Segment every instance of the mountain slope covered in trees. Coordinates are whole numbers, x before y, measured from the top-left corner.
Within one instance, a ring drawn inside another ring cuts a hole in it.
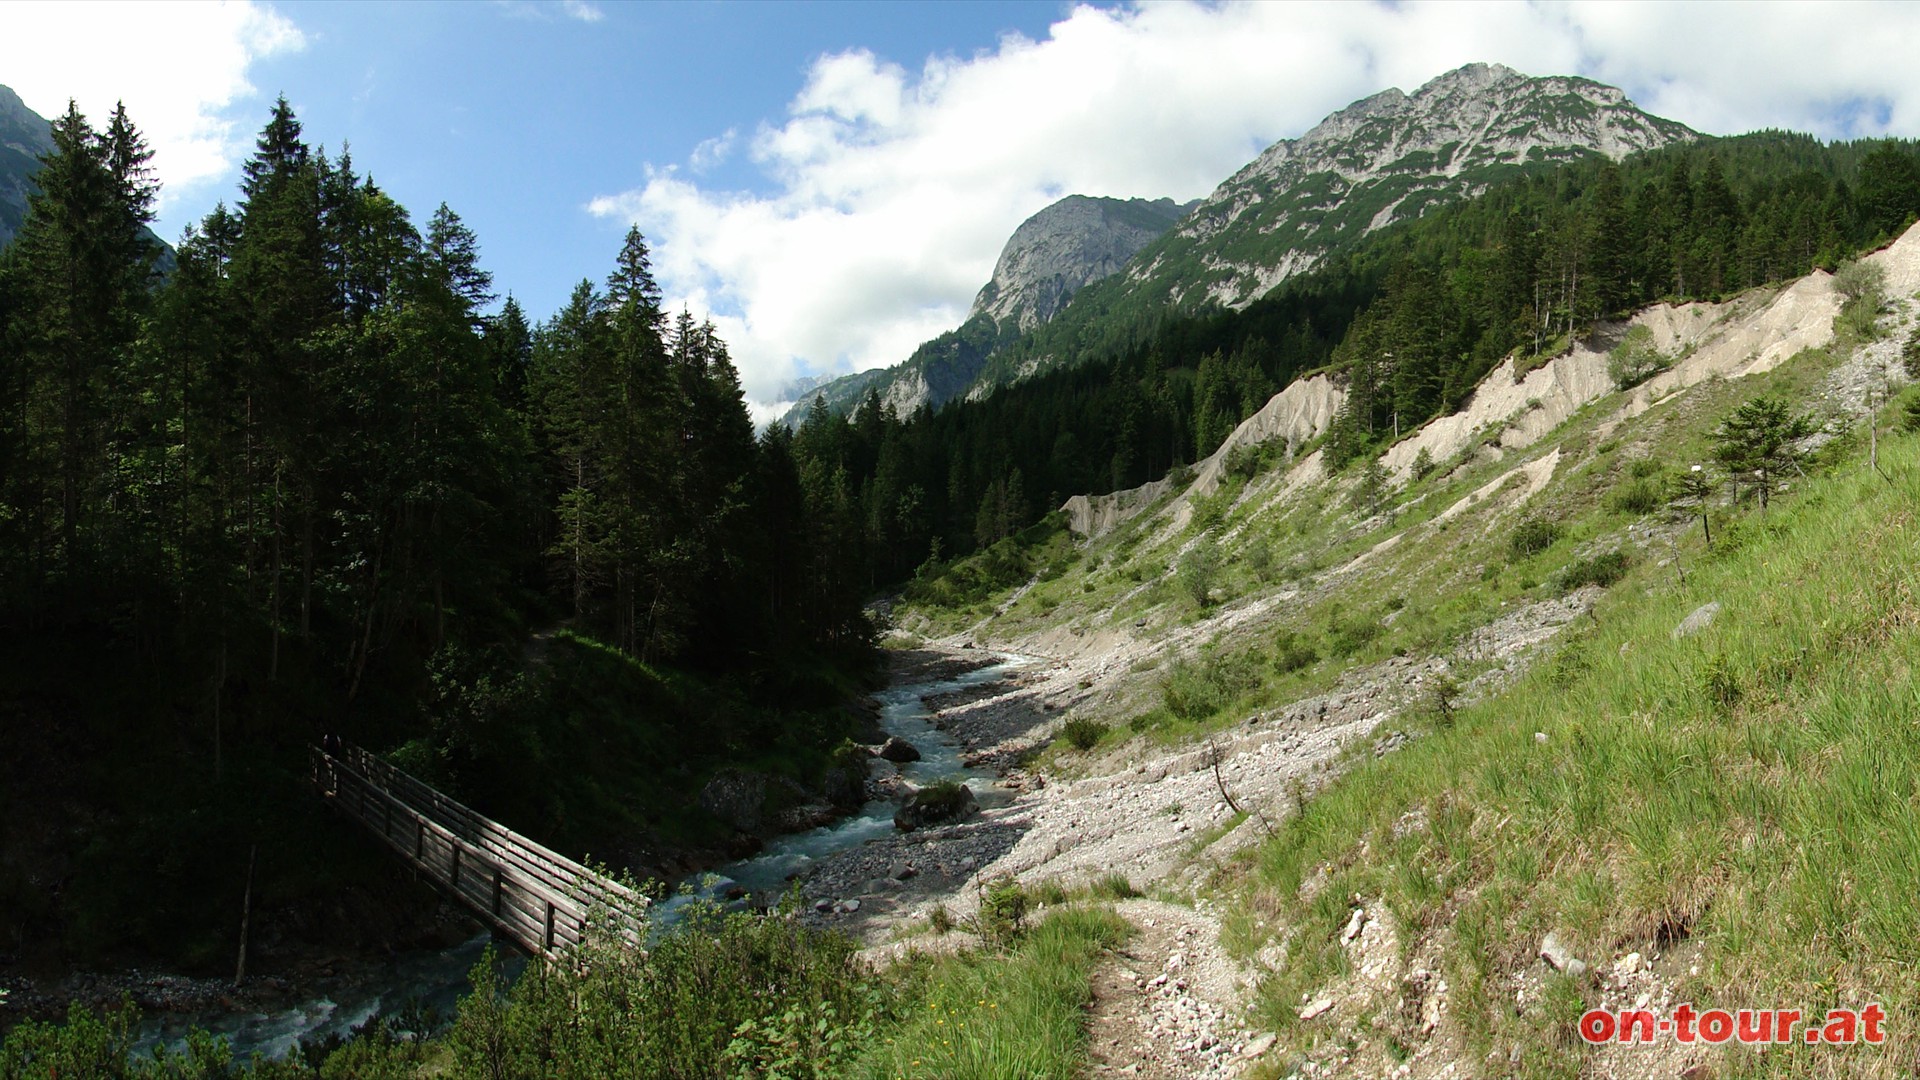
[[[1675,145],[1613,162],[1599,157],[1514,176],[1471,200],[1377,231],[1317,269],[1293,278],[1248,307],[1158,319],[1110,342],[1087,341],[1069,365],[945,409],[898,417],[876,396],[851,420],[815,411],[795,438],[813,446],[860,445],[860,453],[840,455],[865,508],[866,542],[883,578],[906,576],[933,552],[943,557],[996,543],[1076,495],[1133,487],[1210,454],[1235,426],[1302,373],[1329,367],[1352,391],[1329,439],[1331,461],[1342,465],[1459,406],[1472,388],[1507,355],[1519,355],[1522,369],[1559,350],[1592,323],[1659,299],[1715,299],[1826,267],[1900,225],[1920,197],[1920,153],[1910,141],[1822,143],[1805,135],[1762,133]],[[1068,312],[1103,285],[1083,290]]]
[[[245,165],[239,197],[187,232],[175,272],[163,280],[146,229],[156,191],[143,138],[121,110],[101,130],[72,108],[56,122],[20,234],[0,254],[0,713],[10,734],[0,799],[20,838],[0,859],[0,935],[34,950],[144,948],[193,954],[226,919],[196,898],[236,848],[260,847],[264,895],[291,903],[327,869],[294,857],[321,811],[303,789],[304,747],[328,731],[385,752],[522,830],[659,873],[678,851],[742,842],[696,804],[701,785],[719,768],[748,765],[789,778],[796,793],[817,782],[857,720],[841,706],[872,665],[872,630],[860,606],[870,581],[840,539],[853,513],[823,463],[799,456],[784,428],[756,440],[727,349],[708,325],[662,310],[644,238],[631,231],[603,285],[584,280],[552,320],[532,327],[511,297],[498,312],[474,234],[444,204],[422,225],[342,157],[314,152],[282,99]],[[169,852],[177,874],[146,878],[156,848]]]

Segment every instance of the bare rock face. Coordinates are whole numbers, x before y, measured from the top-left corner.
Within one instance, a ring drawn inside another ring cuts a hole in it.
[[[1194,204],[1178,205],[1170,199],[1128,200],[1071,195],[1034,214],[1015,231],[1002,251],[990,282],[978,293],[969,316],[988,315],[1003,331],[1011,325],[1023,333],[1052,319],[1079,288],[1119,271],[1140,249],[1170,228]]]
[[[1496,64],[1473,63],[1438,77],[1409,95],[1394,87],[1344,107],[1299,138],[1278,141],[1220,186],[1128,272],[1136,287],[1186,307],[1206,299],[1242,308],[1284,280],[1317,266],[1328,254],[1379,228],[1473,194],[1522,166],[1600,155],[1613,159],[1697,137],[1686,126],[1641,112],[1619,89],[1575,76],[1530,77]]]
[[[11,89],[0,85],[0,247],[4,247],[18,230],[26,216],[28,195],[34,188],[32,180],[39,167],[39,157],[54,150],[49,123],[29,109]]]

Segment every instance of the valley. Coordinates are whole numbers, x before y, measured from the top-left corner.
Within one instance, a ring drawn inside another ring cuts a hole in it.
[[[1329,1077],[1903,1075],[1914,1059],[1910,881],[1920,870],[1913,509],[1920,487],[1920,157],[1910,141],[1700,135],[1595,82],[1470,63],[1413,89],[1370,95],[1266,150],[1197,203],[1064,196],[1019,226],[964,324],[892,367],[813,385],[782,421],[758,429],[717,324],[666,310],[647,239],[631,226],[608,275],[542,321],[495,301],[472,234],[444,204],[423,232],[345,156],[311,150],[285,97],[274,107],[235,204],[162,251],[124,113],[99,130],[71,107],[42,161],[48,180],[1,259],[0,716],[22,733],[0,771],[0,1077],[98,1076]],[[450,794],[655,895],[623,915],[653,920],[643,948],[601,925],[560,962],[522,964],[313,799],[301,772],[308,744],[342,732]],[[1885,1044],[1737,1049],[1710,1042],[1588,1043],[1585,1015],[1705,1007],[1885,1008]],[[258,946],[228,986],[234,903]],[[85,303],[116,315],[81,335],[62,320]],[[149,1014],[145,1030],[111,1007],[124,990]]]

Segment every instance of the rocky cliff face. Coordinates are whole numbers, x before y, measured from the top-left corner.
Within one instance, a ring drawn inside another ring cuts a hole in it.
[[[1052,319],[1081,287],[1119,272],[1136,252],[1165,232],[1195,204],[1177,204],[1170,200],[1120,199],[1071,195],[1039,211],[1018,227],[1002,250],[990,282],[979,291],[964,325],[921,345],[909,359],[889,369],[858,373],[830,381],[795,384],[804,391],[785,420],[798,425],[816,397],[823,397],[831,410],[841,414],[858,405],[872,388],[904,416],[925,404],[938,406],[965,393],[972,386],[992,351],[1005,342]]]
[[[1118,272],[1137,251],[1172,227],[1194,204],[1177,205],[1171,200],[1123,200],[1071,195],[1033,215],[1015,231],[1003,249],[990,282],[979,292],[968,317],[986,315],[1003,329],[1010,324],[1022,333],[1050,320],[1083,285]]]
[[[18,231],[26,216],[28,195],[33,189],[32,178],[39,168],[39,157],[53,149],[50,123],[31,111],[11,89],[0,85],[0,247],[4,247]]]
[[[1416,217],[1432,206],[1475,194],[1490,183],[1530,165],[1603,155],[1613,159],[1696,137],[1687,127],[1642,112],[1618,89],[1577,77],[1528,77],[1500,65],[1472,64],[1434,79],[1410,95],[1392,88],[1345,107],[1298,139],[1280,140],[1215,190],[1175,229],[1145,251],[1128,272],[1130,282],[1150,299],[1188,306],[1209,300],[1241,308],[1287,278],[1316,266],[1333,251],[1395,221]]]

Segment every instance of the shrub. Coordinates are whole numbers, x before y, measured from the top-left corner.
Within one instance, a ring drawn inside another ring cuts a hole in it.
[[[982,894],[977,919],[977,931],[983,942],[998,947],[1004,947],[1016,941],[1025,928],[1025,919],[1030,906],[1030,897],[1024,888],[1010,875],[987,884]]]
[[[1085,751],[1092,749],[1108,731],[1108,724],[1082,717],[1071,717],[1062,725],[1061,732],[1066,741],[1078,750]]]
[[[1273,559],[1271,547],[1264,539],[1256,539],[1248,545],[1245,556],[1248,565],[1258,580],[1264,582],[1270,580],[1273,567]]]
[[[1434,472],[1437,466],[1428,448],[1422,447],[1415,456],[1411,466],[1411,474],[1414,481],[1422,480]]]
[[[1630,558],[1624,550],[1614,550],[1568,565],[1554,580],[1557,591],[1564,594],[1589,585],[1610,586],[1623,577],[1630,565]]]
[[[1509,554],[1511,562],[1518,562],[1544,551],[1553,546],[1563,534],[1563,530],[1557,523],[1537,517],[1531,517],[1522,521],[1515,529],[1509,540]]]
[[[1177,659],[1162,683],[1163,698],[1167,709],[1181,720],[1191,721],[1203,719],[1224,708],[1241,695],[1259,685],[1260,677],[1249,657],[1243,654],[1228,657],[1210,653],[1197,660]]]
[[[1834,336],[1842,343],[1854,343],[1875,340],[1879,335],[1878,320],[1884,309],[1885,272],[1878,264],[1854,261],[1844,264],[1834,275],[1834,288],[1843,298],[1843,306],[1834,321]]]
[[[1344,658],[1351,658],[1380,636],[1385,630],[1377,620],[1366,616],[1344,617],[1337,611],[1330,616],[1327,632],[1328,651],[1333,655]]]
[[[1283,628],[1276,634],[1275,645],[1274,666],[1277,672],[1284,675],[1309,667],[1320,659],[1319,654],[1312,641],[1292,628]]]
[[[1670,367],[1673,361],[1655,348],[1651,329],[1637,325],[1630,328],[1620,343],[1609,353],[1608,372],[1618,388],[1624,390],[1637,385]]]
[[[1178,577],[1183,589],[1197,606],[1204,608],[1209,605],[1213,585],[1218,576],[1220,561],[1217,544],[1211,536],[1202,536],[1179,560]]]
[[[1650,477],[1633,480],[1619,487],[1612,494],[1609,501],[1614,510],[1639,516],[1654,512],[1667,504],[1667,486],[1661,478]]]
[[[1916,329],[1909,336],[1903,348],[1902,358],[1904,370],[1910,379],[1920,380],[1920,329]]]

